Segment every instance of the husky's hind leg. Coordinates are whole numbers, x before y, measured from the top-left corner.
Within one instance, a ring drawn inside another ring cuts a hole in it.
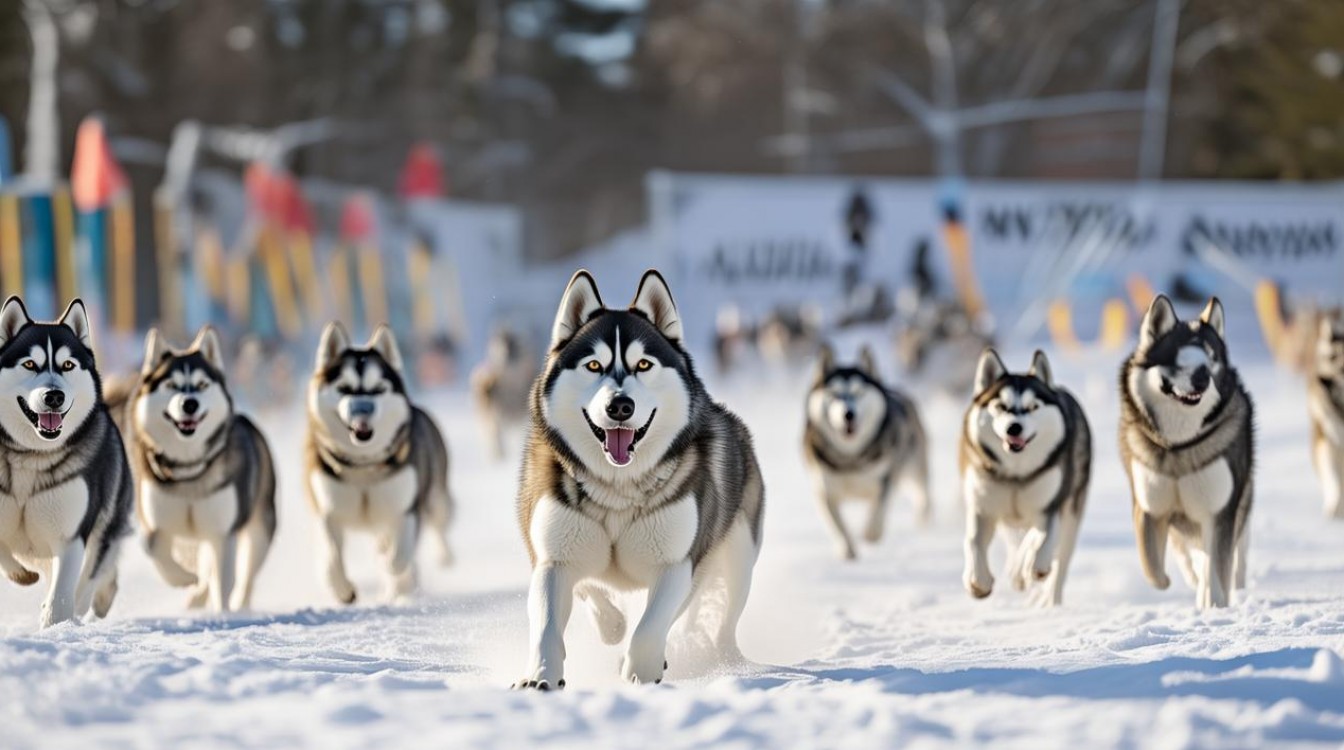
[[[737,629],[748,599],[752,582],[753,570],[759,551],[745,522],[739,521],[733,527],[721,553],[722,558],[716,562],[724,585],[724,608],[715,641],[723,661],[739,661],[743,659],[737,640]]]
[[[575,587],[574,594],[588,605],[592,621],[597,628],[603,642],[608,645],[618,645],[624,638],[627,627],[626,617],[614,601],[611,593],[607,588],[592,582],[584,582]]]
[[[251,608],[251,599],[257,575],[268,554],[272,539],[266,529],[255,517],[239,534],[238,540],[237,569],[237,581],[231,604],[234,611],[247,610]]]
[[[1247,524],[1238,540],[1233,559],[1233,585],[1235,589],[1240,590],[1245,589],[1247,573],[1250,536],[1249,524]]]

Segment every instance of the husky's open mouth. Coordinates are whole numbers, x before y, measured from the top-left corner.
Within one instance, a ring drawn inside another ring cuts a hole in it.
[[[1169,396],[1183,405],[1190,406],[1198,405],[1201,401],[1205,391],[1191,392],[1183,392],[1176,388],[1171,382],[1164,379],[1162,390]]]
[[[605,455],[612,464],[619,467],[627,466],[633,459],[635,447],[646,434],[658,410],[653,410],[645,424],[639,430],[622,427],[604,429],[596,425],[591,419],[584,408],[583,414],[595,438],[602,444]]]
[[[21,396],[16,398],[21,410],[37,432],[44,440],[54,440],[60,436],[62,430],[64,417],[69,411],[69,407],[63,412],[36,412],[30,409],[25,399]]]
[[[1003,441],[1006,449],[1012,453],[1019,453],[1024,450],[1029,443],[1034,440],[1035,434],[1029,437],[1011,436],[1006,436]]]
[[[373,427],[368,420],[358,419],[352,422],[348,425],[351,438],[358,444],[368,443],[374,436],[374,431]]]
[[[204,412],[179,420],[173,418],[168,412],[164,412],[164,417],[185,437],[189,437],[195,434],[199,428],[208,412]]]

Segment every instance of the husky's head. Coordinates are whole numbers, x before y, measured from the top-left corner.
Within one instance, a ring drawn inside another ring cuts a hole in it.
[[[136,434],[170,457],[179,460],[188,460],[200,457],[211,437],[230,422],[233,412],[232,400],[225,386],[222,350],[218,336],[212,327],[204,326],[186,350],[171,348],[157,329],[150,329],[146,339],[146,350],[141,372],[141,383],[135,395],[130,417]]]
[[[810,424],[824,436],[830,444],[844,450],[856,452],[868,444],[877,433],[887,416],[887,400],[871,349],[866,346],[862,348],[857,365],[837,366],[830,346],[823,346],[817,367],[814,383],[807,399],[807,418]]]
[[[985,349],[978,362],[974,386],[975,395],[966,416],[965,427],[968,439],[991,459],[1001,472],[1009,476],[1025,476],[1039,469],[1049,458],[1066,436],[1066,419],[1053,381],[1049,363],[1043,351],[1035,351],[1030,368],[1025,374],[1010,374],[994,349]]]
[[[308,391],[308,406],[311,418],[341,454],[354,458],[372,458],[387,454],[403,428],[410,420],[411,406],[406,395],[403,378],[403,362],[392,331],[381,324],[363,348],[352,347],[347,333],[339,323],[333,322],[323,332],[316,358],[314,375]]]
[[[91,348],[90,326],[83,303],[79,299],[73,300],[57,323],[38,323],[30,319],[19,297],[10,297],[0,310],[0,425],[7,436],[21,448],[36,451],[49,451],[59,448],[82,427],[101,400],[101,388]]]
[[[1344,377],[1344,308],[1334,308],[1321,316],[1319,326],[1316,348],[1316,371],[1319,376],[1334,379]]]
[[[693,399],[702,390],[683,346],[683,329],[671,294],[660,273],[647,271],[628,310],[605,308],[593,278],[585,271],[578,271],[569,283],[554,322],[547,362],[533,393],[534,417],[552,444],[571,455],[591,471],[612,481],[640,476],[656,465],[689,423]]]
[[[1139,345],[1125,365],[1123,386],[1127,394],[1167,440],[1177,443],[1188,441],[1198,435],[1207,416],[1215,410],[1235,386],[1224,340],[1224,310],[1218,298],[1211,298],[1196,321],[1183,322],[1179,320],[1171,302],[1160,294],[1152,303],[1141,324]]]

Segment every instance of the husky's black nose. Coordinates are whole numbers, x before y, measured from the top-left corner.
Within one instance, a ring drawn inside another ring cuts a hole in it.
[[[183,400],[181,409],[186,415],[194,415],[198,410],[200,405],[198,400],[194,398],[188,398]]]
[[[43,394],[43,403],[49,408],[54,409],[58,409],[64,404],[65,396],[62,390],[50,390]]]
[[[851,409],[845,411],[844,418],[846,422],[852,422],[855,420],[856,416],[855,412]]]
[[[627,395],[617,395],[610,401],[606,407],[606,412],[608,417],[616,421],[624,421],[633,416],[635,409],[635,401]]]
[[[1210,383],[1211,379],[1210,373],[1207,367],[1201,366],[1191,375],[1191,385],[1196,392],[1202,392],[1207,389]]]
[[[1020,423],[1014,422],[1009,424],[1007,431],[1008,436],[1017,437],[1021,435],[1023,431],[1023,427]]]

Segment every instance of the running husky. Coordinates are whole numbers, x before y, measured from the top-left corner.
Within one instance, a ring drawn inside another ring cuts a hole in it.
[[[453,508],[447,481],[449,465],[448,452],[442,433],[429,415],[411,403],[405,391],[403,363],[392,330],[380,325],[364,348],[353,348],[343,327],[334,321],[325,328],[317,352],[315,371],[308,390],[309,426],[306,475],[311,505],[321,521],[327,545],[322,570],[338,601],[352,604],[357,594],[347,575],[343,555],[344,535],[355,529],[375,534],[387,564],[392,597],[408,596],[416,587],[415,551],[422,531],[430,531],[442,565],[451,564],[452,554],[446,536]]]
[[[1146,577],[1159,590],[1170,586],[1164,562],[1169,538],[1186,581],[1196,590],[1199,608],[1228,606],[1231,588],[1244,588],[1253,486],[1253,405],[1228,357],[1224,336],[1224,310],[1217,298],[1211,298],[1196,321],[1180,322],[1170,301],[1160,294],[1152,303],[1141,324],[1139,346],[1121,369],[1119,386],[1121,401],[1119,449],[1132,488],[1133,512],[1141,564]]]
[[[492,333],[487,346],[486,357],[471,374],[471,387],[489,450],[495,460],[501,460],[505,451],[505,431],[516,424],[521,425],[526,421],[528,395],[531,383],[535,376],[535,360],[523,336],[512,328],[501,326]]]
[[[812,388],[807,397],[803,455],[815,474],[820,503],[836,540],[841,558],[854,560],[856,548],[840,514],[841,502],[850,499],[864,500],[871,505],[863,539],[874,544],[882,538],[889,497],[894,485],[904,481],[911,490],[919,523],[927,525],[930,515],[926,434],[914,403],[905,395],[882,386],[872,351],[866,346],[861,349],[858,366],[837,367],[831,347],[823,346]]]
[[[14,583],[28,587],[38,581],[37,569],[51,576],[50,589],[41,607],[40,624],[45,627],[82,616],[92,607],[98,618],[108,614],[117,592],[117,563],[121,542],[129,534],[133,489],[121,437],[102,400],[100,382],[91,348],[89,320],[81,300],[73,300],[57,323],[32,322],[18,297],[10,297],[0,310],[0,567]]]
[[[1064,586],[1076,544],[1090,478],[1091,434],[1084,412],[1070,392],[1054,382],[1046,354],[1036,350],[1027,374],[1010,374],[995,350],[986,348],[979,359],[974,384],[975,395],[965,417],[960,450],[960,464],[967,511],[964,584],[970,594],[978,599],[991,595],[993,583],[986,552],[997,527],[1009,548],[1006,574],[1019,592],[1036,580],[1044,583],[1032,596],[1040,606],[1060,606]]]
[[[170,347],[156,328],[149,330],[139,382],[128,396],[124,415],[128,449],[138,482],[138,512],[150,556],[163,579],[172,586],[194,587],[187,606],[200,608],[208,603],[215,612],[248,610],[257,574],[267,555],[276,532],[276,480],[271,450],[253,421],[236,412],[225,382],[222,348],[214,328],[205,326],[185,351]]]
[[[1344,309],[1337,308],[1321,317],[1315,355],[1315,366],[1308,382],[1309,408],[1313,426],[1312,457],[1324,491],[1324,509],[1327,516],[1338,519],[1344,518],[1344,503],[1340,500],[1344,491]]]
[[[614,645],[623,639],[627,621],[613,601],[612,590],[648,589],[647,606],[632,635],[619,672],[624,682],[659,683],[664,675],[668,630],[694,600],[687,622],[699,623],[699,598],[710,584],[722,583],[725,604],[714,641],[722,657],[740,659],[735,632],[747,598],[761,537],[764,486],[746,425],[707,394],[683,345],[683,328],[670,291],[659,272],[647,271],[628,310],[605,308],[592,276],[581,270],[569,281],[553,325],[549,354],[531,395],[532,429],[525,451],[518,501],[519,520],[533,568],[529,605],[530,635],[526,674],[514,687],[545,689],[563,687],[564,633],[575,595],[587,602],[604,642]]]

